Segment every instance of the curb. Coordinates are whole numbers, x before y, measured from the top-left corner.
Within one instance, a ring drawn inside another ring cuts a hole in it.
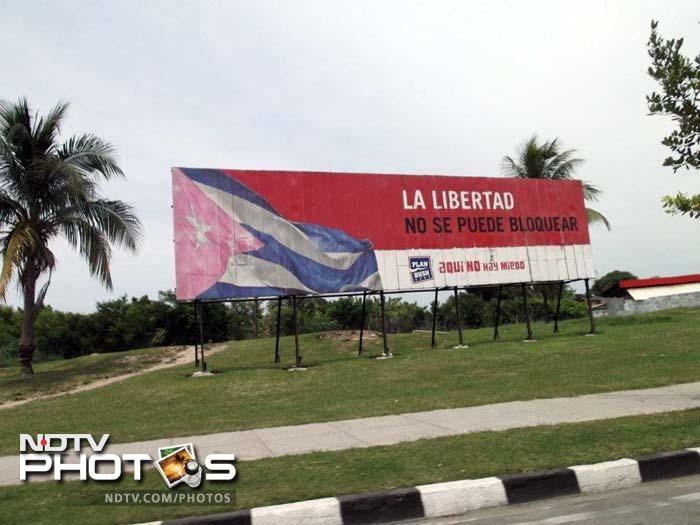
[[[218,514],[161,521],[143,525],[353,525],[372,523],[382,523],[424,518],[435,518],[461,514],[478,509],[532,501],[566,495],[602,492],[621,489],[652,481],[696,474],[700,474],[700,448],[692,448],[679,451],[663,453],[632,459],[626,459],[530,473],[447,482],[396,490],[318,499]]]

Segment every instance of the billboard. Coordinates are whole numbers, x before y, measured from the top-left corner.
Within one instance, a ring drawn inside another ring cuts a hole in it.
[[[568,280],[595,277],[581,182],[474,177],[172,168],[176,274],[176,293],[179,300],[214,300],[304,294],[328,294],[383,290],[387,291]]]

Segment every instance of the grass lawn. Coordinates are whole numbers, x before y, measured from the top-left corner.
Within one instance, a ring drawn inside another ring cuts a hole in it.
[[[523,344],[524,326],[503,326],[501,341],[493,343],[491,329],[465,331],[465,341],[472,348],[460,350],[446,350],[457,342],[455,333],[440,335],[440,349],[430,350],[430,333],[398,335],[389,337],[395,358],[381,361],[356,357],[356,342],[325,340],[315,333],[301,337],[303,361],[311,366],[307,372],[288,372],[272,363],[274,339],[234,342],[228,349],[210,357],[209,366],[221,373],[211,378],[190,378],[191,366],[176,367],[150,373],[88,392],[30,403],[0,411],[0,454],[16,454],[19,433],[62,432],[110,433],[112,442],[118,442],[332,420],[530,399],[659,386],[700,380],[698,345],[700,338],[700,309],[684,309],[636,317],[614,318],[598,322],[600,336],[583,337],[587,330],[587,320],[562,322],[562,334],[553,336],[550,325],[534,325],[538,343]],[[282,340],[282,363],[293,363],[292,337]],[[377,339],[367,345],[367,354],[379,354],[381,343]],[[183,427],[182,413],[195,424]]]
[[[0,369],[0,405],[6,402],[20,400],[38,395],[69,391],[74,388],[93,381],[136,371],[158,363],[162,360],[175,355],[179,347],[162,347],[105,354],[94,354],[73,359],[57,360],[38,363],[34,365],[36,376],[30,381],[26,381],[21,378],[19,365]]]
[[[658,415],[630,417],[598,422],[558,425],[430,439],[397,445],[274,458],[240,463],[236,481],[224,484],[203,483],[202,490],[236,491],[236,508],[246,508],[308,499],[453,480],[475,478],[590,463],[700,445],[700,409]],[[110,506],[103,504],[104,492],[119,490],[167,490],[155,471],[146,471],[143,483],[124,481],[118,484],[68,482],[60,485],[50,482],[0,488],[0,523],[23,523],[42,524],[69,523],[73,525],[131,523],[232,510],[232,507],[144,506]]]

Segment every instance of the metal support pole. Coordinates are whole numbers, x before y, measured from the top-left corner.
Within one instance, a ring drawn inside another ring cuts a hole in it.
[[[366,290],[363,294],[362,298],[361,321],[359,341],[358,355],[361,355],[363,350],[363,338],[365,322],[366,306],[366,299],[367,293]]]
[[[460,310],[458,292],[458,287],[454,287],[454,292],[456,311],[456,318],[457,328],[458,332],[459,346],[463,346],[463,336],[461,322],[461,314]]]
[[[195,333],[194,355],[195,359],[195,367],[199,367],[199,357],[198,338]],[[194,309],[194,315],[195,329],[198,324],[198,303],[194,301],[193,305]]]
[[[555,321],[553,331],[553,333],[559,333],[559,329],[558,324],[560,312],[560,308],[562,296],[564,286],[564,282],[562,281],[559,286],[557,303],[556,308],[555,317]]]
[[[436,322],[437,318],[438,300],[438,287],[435,290],[435,296],[433,305],[432,320],[432,331],[431,344],[431,348],[436,348]]]
[[[295,365],[298,369],[301,365],[301,357],[299,353],[299,330],[298,323],[297,300],[296,295],[292,296],[293,310],[294,331],[295,345]]]
[[[274,363],[280,363],[279,349],[280,331],[281,317],[282,297],[280,296],[277,302],[277,308],[276,331],[276,335],[275,352]]]
[[[502,287],[503,286],[499,285],[498,290],[497,303],[495,315],[494,330],[494,337],[493,335],[494,340],[498,340],[500,336],[499,335],[499,323],[501,307],[502,291]]]
[[[199,317],[200,339],[201,363],[201,368],[203,372],[207,370],[207,367],[205,359],[204,348],[204,331],[203,327],[204,321],[204,313],[205,309],[203,304],[199,306],[201,306],[201,311]]]
[[[258,310],[259,306],[258,297],[254,298],[253,307],[253,315],[254,333],[254,337],[256,340],[259,336],[258,317]]]
[[[595,327],[593,314],[591,300],[591,296],[589,284],[589,279],[585,279],[585,283],[586,295],[588,309],[590,328],[589,334],[594,336],[595,332]]]
[[[385,307],[385,301],[384,292],[380,290],[381,317],[382,321],[383,347],[383,355],[388,357],[389,353],[387,338],[386,322]]]
[[[524,304],[525,317],[527,328],[527,336],[526,340],[528,341],[533,339],[533,335],[531,326],[529,309],[527,300],[527,296],[525,283],[521,283],[521,286]]]

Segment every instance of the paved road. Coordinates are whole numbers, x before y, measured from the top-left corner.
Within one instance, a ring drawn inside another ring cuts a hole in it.
[[[157,458],[157,448],[192,442],[201,456],[213,453],[234,453],[241,461],[320,451],[341,450],[393,444],[420,439],[533,426],[580,422],[635,415],[649,414],[700,407],[700,382],[696,382],[657,388],[622,391],[572,397],[518,401],[471,407],[428,411],[386,416],[229,432],[109,445],[107,451],[114,454],[135,453],[148,453]],[[0,457],[0,485],[18,484],[19,459],[17,455]],[[43,429],[49,434],[53,429]],[[32,480],[42,480],[38,475]]]
[[[412,525],[560,525],[568,524],[587,525],[695,525],[700,524],[700,475],[648,483],[629,489],[600,494],[571,496],[529,503],[476,511],[460,516],[428,520],[420,520],[408,522]]]

